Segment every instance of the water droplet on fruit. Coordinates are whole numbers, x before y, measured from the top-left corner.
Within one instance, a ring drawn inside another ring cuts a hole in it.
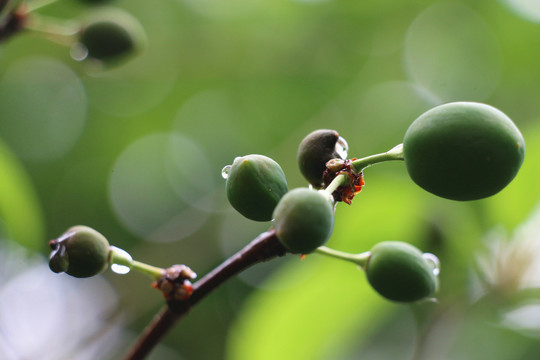
[[[433,254],[429,253],[424,253],[423,256],[424,259],[432,266],[433,270],[433,275],[438,276],[440,272],[440,262],[438,258],[438,257]]]
[[[228,177],[228,175],[232,167],[232,165],[226,165],[222,170],[221,174],[224,179],[227,179]]]
[[[77,61],[81,61],[85,60],[88,56],[88,50],[85,46],[80,43],[75,43],[70,49],[70,54],[73,59]]]
[[[335,147],[335,151],[340,157],[340,158],[344,160],[347,159],[348,151],[348,144],[346,140],[342,137],[340,136],[337,141]]]

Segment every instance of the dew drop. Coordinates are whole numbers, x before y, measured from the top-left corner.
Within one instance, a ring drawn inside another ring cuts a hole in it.
[[[230,171],[232,167],[232,165],[226,165],[222,170],[221,174],[224,179],[227,179]]]
[[[116,273],[121,275],[129,273],[131,269],[127,266],[118,264],[111,264],[111,270]]]
[[[346,140],[342,137],[340,136],[337,141],[335,147],[335,151],[339,156],[340,158],[344,160],[347,159],[348,151],[348,144]]]
[[[131,264],[134,262],[130,254],[124,250],[111,245],[112,257],[111,270],[118,274],[125,274],[129,273],[131,269]]]
[[[88,50],[83,44],[79,43],[75,43],[70,49],[70,54],[73,59],[77,61],[81,61],[85,60],[88,56],[89,53]]]
[[[429,253],[425,253],[422,255],[425,260],[432,266],[433,270],[433,274],[434,276],[438,276],[440,272],[440,262],[438,258],[438,257],[433,254]]]

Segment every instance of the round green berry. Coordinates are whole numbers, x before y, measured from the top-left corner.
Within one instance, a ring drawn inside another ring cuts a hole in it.
[[[287,193],[280,201],[274,211],[274,229],[279,240],[289,252],[294,253],[306,254],[312,252],[318,247],[326,243],[332,233],[334,221],[334,211],[331,198],[324,192],[313,190],[306,188],[297,188]]]
[[[438,284],[436,270],[431,262],[426,258],[422,252],[415,247],[407,243],[395,241],[386,241],[378,244],[373,247],[366,265],[365,269],[368,281],[377,292],[384,297],[392,301],[401,302],[414,302],[425,298],[431,295],[436,291]]]
[[[105,61],[111,61],[121,59],[140,51],[144,47],[145,39],[144,31],[136,19],[129,14],[115,9],[111,9],[108,11],[101,11],[95,14],[83,25],[79,34],[79,41],[87,50],[89,58]]]
[[[403,149],[406,168],[412,180],[422,188],[438,196],[455,200],[476,200],[494,195],[508,185],[516,175],[523,161],[525,153],[525,142],[520,132],[513,122],[502,112],[488,105],[470,102],[456,102],[438,106],[424,113],[413,122],[404,136]]]
[[[279,164],[270,158],[260,155],[253,154],[235,158],[232,166],[226,168],[225,174],[226,178],[226,191],[229,202],[236,210],[249,219],[257,221],[270,221],[275,207],[283,195],[288,192],[288,187],[285,175]]]
[[[52,271],[57,272],[65,272],[72,276],[82,278],[94,276],[102,272],[108,267],[110,250],[109,244],[106,238],[101,234],[90,227],[78,225],[69,229],[61,236],[57,239],[50,242],[50,246],[52,250],[49,265]]]
[[[329,160],[337,158],[342,159],[346,158],[346,142],[339,136],[338,131],[326,129],[320,129],[308,134],[302,141],[299,146],[297,154],[297,159],[300,170],[309,183],[318,188],[323,185],[323,173],[326,169],[326,164]]]

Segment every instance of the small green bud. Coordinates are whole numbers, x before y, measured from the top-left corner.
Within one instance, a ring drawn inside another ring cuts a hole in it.
[[[226,190],[228,199],[230,203],[236,210],[249,219],[257,221],[270,221],[275,207],[283,195],[288,191],[288,187],[284,172],[277,162],[265,156],[253,154],[235,158],[233,164],[226,167],[223,171],[223,175],[226,179]]]
[[[303,139],[299,146],[297,154],[297,159],[300,170],[303,175],[308,181],[308,182],[319,189],[323,184],[323,173],[326,169],[326,163],[332,159],[345,159],[347,155],[347,144],[345,140],[339,136],[338,132],[334,130],[322,129],[311,132]]]
[[[87,49],[89,58],[110,62],[115,60],[122,59],[139,51],[144,47],[145,41],[145,35],[142,27],[136,18],[125,12],[114,9],[109,9],[106,11],[101,11],[90,17],[82,27],[79,36],[79,42]]]
[[[109,244],[105,237],[95,230],[89,227],[80,225],[69,228],[62,236],[54,240],[51,240],[49,244],[52,250],[49,263],[51,270],[57,273],[64,272],[72,276],[81,278],[94,276],[104,271],[109,266],[109,257],[110,249]]]
[[[386,241],[375,245],[372,249],[365,268],[368,281],[377,292],[384,297],[392,301],[401,302],[412,302],[420,300],[432,295],[437,290],[438,284],[437,273],[438,275],[438,263],[434,263],[431,259],[435,256],[428,257],[415,247],[407,243],[395,241]]]
[[[281,199],[274,211],[274,226],[278,239],[289,252],[294,253],[306,254],[312,252],[318,247],[326,243],[332,233],[334,221],[334,211],[331,197],[327,193],[306,188],[298,188],[290,191]]]
[[[455,200],[474,200],[492,196],[509,184],[519,171],[525,155],[525,142],[520,132],[513,122],[502,112],[488,105],[470,102],[456,102],[438,106],[424,113],[413,122],[404,136],[403,149],[406,168],[412,180],[422,188],[438,196]]]

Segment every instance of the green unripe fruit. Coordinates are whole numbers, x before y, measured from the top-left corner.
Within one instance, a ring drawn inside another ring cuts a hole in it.
[[[336,130],[320,129],[308,134],[302,141],[299,146],[297,154],[297,159],[300,170],[309,183],[318,188],[323,185],[323,173],[326,169],[326,164],[329,160],[337,158],[345,160],[347,148],[346,142],[339,135]]]
[[[69,229],[59,238],[50,242],[53,252],[51,253],[49,265],[52,271],[57,272],[65,272],[72,276],[82,278],[94,276],[102,272],[108,267],[110,250],[109,244],[106,238],[101,234],[90,227],[78,225]]]
[[[96,14],[88,20],[79,33],[79,42],[88,50],[88,57],[108,62],[124,58],[139,51],[144,47],[145,39],[144,31],[136,19],[129,14],[121,11],[111,9],[108,11],[103,11]]]
[[[433,294],[436,290],[438,286],[437,278],[434,272],[434,266],[429,260],[424,257],[422,252],[412,245],[403,242],[393,241],[389,241],[379,243],[373,247],[365,268],[367,278],[372,287],[381,295],[389,300],[399,302],[414,302],[425,298]]]
[[[294,253],[306,254],[312,252],[318,247],[326,243],[332,233],[334,221],[334,212],[331,198],[326,193],[305,188],[297,188],[287,193],[280,201],[274,211],[274,226],[278,239],[289,252]]]
[[[226,191],[229,202],[236,210],[249,219],[257,221],[270,221],[275,207],[283,195],[288,192],[288,187],[284,172],[277,162],[265,156],[253,154],[235,158],[232,166],[224,168],[224,173],[226,177]]]
[[[520,132],[513,122],[502,112],[488,105],[469,102],[457,102],[438,106],[424,113],[413,122],[404,136],[403,145],[404,158],[407,170],[412,180],[422,188],[436,195],[453,200],[476,200],[494,195],[508,185],[516,175],[523,161],[525,153],[525,142]]]

